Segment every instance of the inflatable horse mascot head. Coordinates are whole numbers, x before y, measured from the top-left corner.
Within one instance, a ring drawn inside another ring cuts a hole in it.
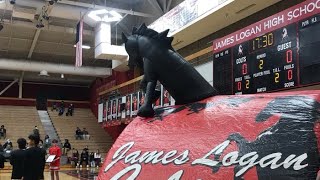
[[[125,44],[125,48],[129,56],[128,66],[132,67],[136,66],[144,70],[144,76],[140,85],[141,89],[146,93],[145,102],[139,110],[138,115],[142,117],[150,117],[154,116],[154,111],[152,107],[153,102],[157,99],[158,94],[155,90],[156,85],[158,80],[170,94],[175,100],[177,104],[186,104],[201,100],[217,94],[217,92],[182,56],[175,51],[171,45],[174,37],[167,37],[169,30],[159,33],[151,29],[147,28],[145,24],[143,24],[138,28],[133,27],[132,35],[128,36],[128,37],[122,33],[122,39]]]

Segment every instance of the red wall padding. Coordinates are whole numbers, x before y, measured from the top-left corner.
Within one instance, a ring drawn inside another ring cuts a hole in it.
[[[38,95],[39,96],[45,96],[49,99],[62,99],[66,100],[83,101],[87,101],[91,98],[89,98],[90,94],[90,89],[89,87],[67,86],[39,84],[28,84],[24,83],[23,86],[23,98],[29,98],[36,99]],[[16,83],[6,91],[1,97],[18,97],[19,91],[19,87],[17,83]],[[0,82],[0,88],[1,90],[5,88],[11,82]]]
[[[9,98],[0,98],[0,105],[5,105],[20,106],[36,106],[36,100],[34,99],[15,99],[11,98],[13,99]]]

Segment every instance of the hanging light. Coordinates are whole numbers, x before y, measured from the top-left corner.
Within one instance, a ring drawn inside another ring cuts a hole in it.
[[[119,21],[123,18],[122,15],[115,11],[109,11],[105,9],[101,9],[99,10],[95,10],[91,11],[88,15],[88,17],[95,21],[100,22],[115,22]]]
[[[64,79],[64,74],[61,74],[61,78]]]
[[[42,70],[39,74],[39,76],[49,76],[48,72],[46,70]]]
[[[88,45],[82,45],[82,49],[90,49],[92,48]],[[76,47],[76,45],[73,46]]]

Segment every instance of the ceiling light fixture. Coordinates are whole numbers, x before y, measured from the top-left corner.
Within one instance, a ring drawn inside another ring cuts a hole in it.
[[[39,76],[49,76],[48,72],[46,70],[42,70],[39,74]]]
[[[64,79],[64,74],[61,74],[61,79]]]
[[[82,49],[91,49],[91,47],[87,45],[82,45]],[[76,47],[76,45],[73,46]]]
[[[122,15],[115,11],[114,10],[110,11],[109,11],[105,9],[99,9],[101,10],[96,10],[92,11],[88,14],[88,18],[89,17],[95,21],[100,22],[115,22],[119,21],[123,18]]]

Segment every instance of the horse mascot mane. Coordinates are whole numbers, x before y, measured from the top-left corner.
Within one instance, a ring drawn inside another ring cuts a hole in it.
[[[146,94],[144,103],[139,110],[138,115],[142,117],[154,117],[154,111],[151,104],[157,99],[160,93],[155,89],[158,80],[175,100],[177,105],[186,104],[202,100],[204,99],[218,94],[216,90],[196,71],[194,67],[183,58],[180,54],[175,51],[171,45],[174,37],[167,37],[169,29],[160,33],[148,28],[144,23],[138,28],[134,27],[131,35],[127,37],[123,32],[122,35],[122,39],[125,44],[125,48],[129,56],[129,61],[128,63],[129,67],[138,67],[144,70],[144,76],[141,82],[140,87]]]

